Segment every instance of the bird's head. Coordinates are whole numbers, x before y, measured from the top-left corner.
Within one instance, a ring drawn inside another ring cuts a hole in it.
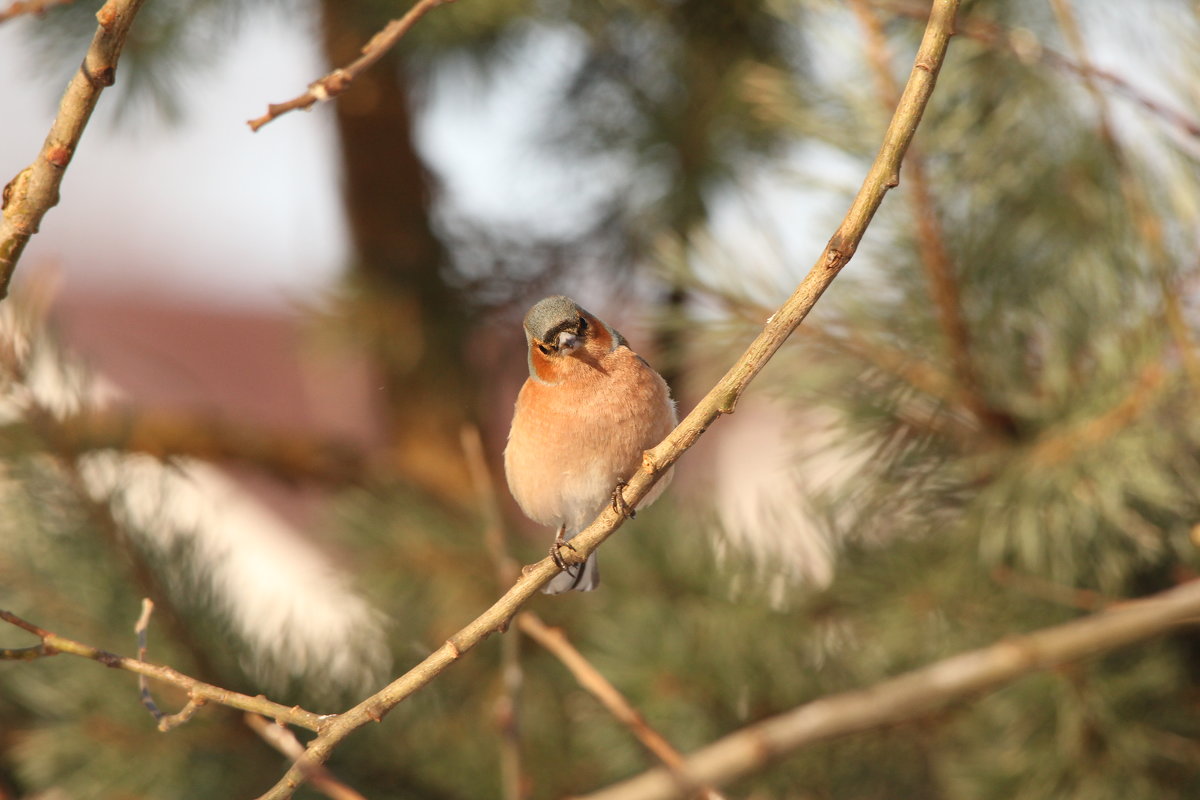
[[[598,318],[567,297],[558,295],[544,298],[533,306],[525,316],[524,329],[529,350],[529,366],[531,376],[547,382],[553,382],[557,374],[567,366],[563,359],[572,358],[593,365],[615,348],[625,344],[624,338]]]

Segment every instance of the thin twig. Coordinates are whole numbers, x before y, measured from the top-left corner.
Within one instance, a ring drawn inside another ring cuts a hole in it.
[[[148,648],[147,635],[149,620],[155,606],[150,598],[143,598],[141,613],[135,625],[135,633],[137,637],[137,660],[146,661]],[[142,703],[149,711],[157,723],[160,723],[165,716],[157,706],[151,694],[146,676],[139,673],[138,678],[139,697]]]
[[[936,201],[926,173],[924,157],[917,147],[912,147],[903,165],[910,188],[916,226],[917,244],[938,323],[950,357],[950,366],[955,379],[957,400],[978,419],[984,429],[994,434],[1009,435],[1013,432],[1013,421],[1010,416],[996,409],[986,398],[972,352],[971,335],[963,313],[961,297],[953,263],[938,214]],[[882,23],[874,8],[865,0],[850,0],[850,6],[865,33],[868,57],[874,76],[880,101],[887,108],[893,108],[900,89],[892,71],[888,45]]]
[[[42,644],[32,646],[21,648],[0,648],[0,660],[31,661],[40,658],[50,656],[56,653],[49,650]]]
[[[295,760],[303,754],[304,746],[290,730],[256,713],[246,712],[244,716],[244,723],[249,727],[267,743],[288,758]],[[364,796],[335,777],[323,765],[315,768],[309,779],[313,787],[333,800],[365,800]]]
[[[192,698],[261,714],[283,723],[292,724],[318,733],[334,717],[318,715],[296,706],[290,708],[268,700],[264,696],[251,697],[203,682],[179,672],[172,668],[122,656],[51,633],[5,610],[0,610],[0,619],[37,636],[41,641],[42,655],[67,654],[94,660],[108,667],[125,670],[183,690]],[[4,653],[23,653],[31,648],[16,650],[0,651],[0,658],[4,658]]]
[[[3,218],[0,222],[0,300],[6,298],[13,273],[28,241],[38,231],[42,218],[59,200],[59,187],[102,90],[114,83],[118,59],[135,16],[145,0],[108,0],[96,14],[99,25],[81,66],[69,83],[59,105],[59,110],[37,158],[5,186],[1,204]]]
[[[0,11],[0,23],[16,17],[25,15],[40,16],[46,13],[49,9],[59,5],[63,5],[73,2],[73,0],[16,0],[6,8]]]
[[[966,700],[996,689],[1023,676],[1161,635],[1178,625],[1194,621],[1200,610],[1200,580],[1074,621],[1021,636],[1008,637],[987,647],[954,656],[863,689],[825,697],[742,729],[699,750],[686,760],[683,770],[688,782],[682,786],[669,770],[656,769],[588,796],[584,800],[660,800],[682,796],[688,789],[700,784],[719,785],[762,768],[767,763],[802,747],[859,732],[916,720],[955,702]]]
[[[852,258],[872,218],[888,190],[898,184],[901,163],[930,98],[952,34],[959,0],[936,0],[909,79],[879,151],[845,217],[817,261],[786,303],[773,315],[742,356],[664,441],[644,454],[642,467],[631,477],[623,493],[630,506],[641,500],[663,473],[673,465],[722,414],[733,413],[739,396],[806,316],[832,281]],[[488,609],[412,669],[379,692],[329,722],[285,775],[260,800],[281,800],[292,797],[311,765],[324,763],[342,740],[370,721],[378,721],[412,693],[420,689],[491,634],[503,630],[520,608],[561,570],[549,556],[528,569],[512,588]],[[625,516],[610,507],[571,541],[579,557],[585,558],[622,525]]]
[[[549,651],[564,664],[583,688],[596,697],[615,718],[629,729],[638,740],[660,761],[670,770],[677,771],[683,767],[684,760],[680,752],[646,722],[645,718],[632,705],[617,688],[610,683],[571,643],[560,629],[549,627],[532,611],[523,611],[516,619],[518,629]],[[709,787],[701,787],[698,796],[711,800],[723,800],[722,795]]]
[[[326,101],[346,91],[357,76],[376,62],[407,33],[410,28],[428,11],[437,6],[454,0],[418,0],[407,13],[400,18],[391,21],[371,38],[361,50],[362,55],[347,66],[336,69],[309,85],[305,92],[285,102],[268,105],[267,113],[247,122],[253,132],[274,119],[290,111],[309,108],[319,101]]]
[[[138,674],[138,683],[140,700],[154,718],[159,731],[166,732],[189,721],[192,717],[206,702],[203,698],[191,693],[186,703],[180,711],[172,715],[165,714],[159,709],[153,698],[148,685],[147,675]],[[149,621],[154,609],[154,604],[150,598],[143,598],[141,613],[135,625],[135,633],[137,637],[137,659],[145,662],[148,648],[147,642]]]

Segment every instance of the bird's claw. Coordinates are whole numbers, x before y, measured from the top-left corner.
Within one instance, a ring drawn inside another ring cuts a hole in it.
[[[575,551],[574,546],[565,541],[560,542],[556,541],[549,550],[550,556],[556,565],[563,570],[567,570],[570,566],[559,551],[559,547],[565,547],[571,551]]]
[[[560,547],[565,547],[573,552],[577,549],[567,541],[564,537],[566,525],[562,525],[557,531],[554,542],[550,549],[550,556],[556,565],[563,570],[568,570],[569,565],[560,552]]]
[[[629,484],[623,479],[619,479],[612,493],[612,507],[613,511],[631,520],[636,517],[636,509],[626,502],[623,495],[623,489]]]

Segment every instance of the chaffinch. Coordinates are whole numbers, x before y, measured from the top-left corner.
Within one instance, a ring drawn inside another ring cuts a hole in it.
[[[600,579],[595,552],[582,564],[567,565],[558,550],[587,525],[610,503],[632,516],[635,509],[626,508],[620,490],[641,464],[644,451],[659,443],[677,424],[676,408],[665,380],[633,350],[621,334],[566,296],[550,296],[535,304],[523,320],[528,349],[529,376],[518,395],[504,459],[509,489],[526,515],[537,522],[558,528],[551,554],[563,571],[542,588],[548,594],[596,589]],[[663,492],[672,476],[668,471],[636,506],[645,508]]]

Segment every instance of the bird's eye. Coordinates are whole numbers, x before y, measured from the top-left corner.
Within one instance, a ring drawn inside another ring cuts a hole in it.
[[[543,354],[547,355],[550,353],[550,349],[544,345],[538,343],[538,348]]]
[[[588,323],[586,318],[581,317],[579,323],[579,335],[586,331],[588,327]]]

